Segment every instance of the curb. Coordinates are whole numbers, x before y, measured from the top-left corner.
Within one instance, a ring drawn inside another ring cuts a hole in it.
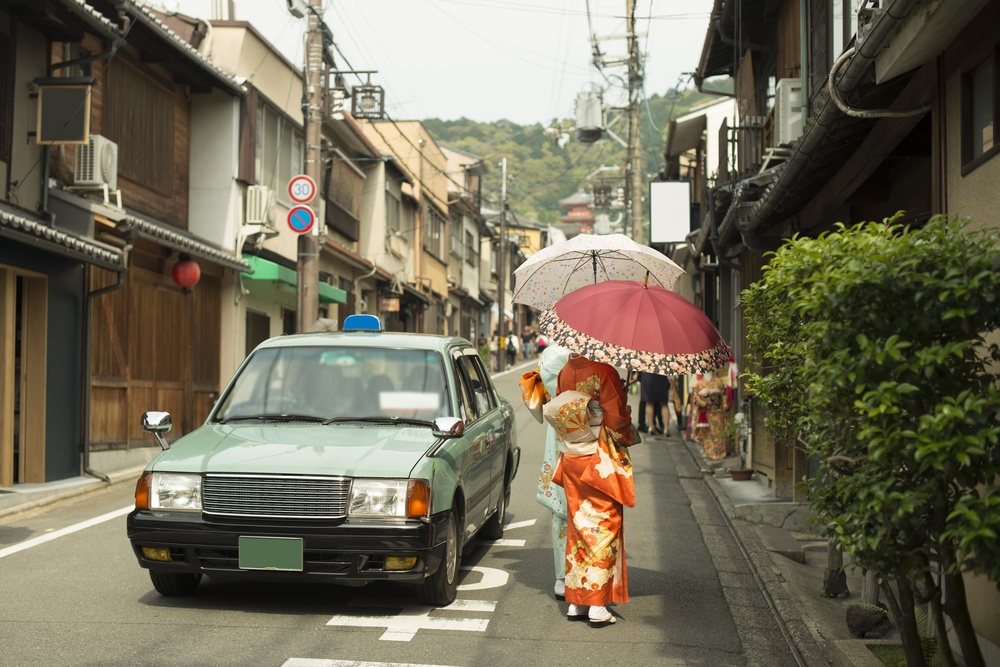
[[[27,512],[54,504],[61,501],[86,495],[107,489],[123,482],[134,483],[146,466],[144,465],[121,469],[106,473],[111,482],[109,483],[97,478],[86,478],[74,485],[67,488],[46,488],[42,484],[40,489],[24,492],[15,492],[9,495],[3,494],[0,498],[11,497],[11,504],[0,508],[0,519]]]
[[[735,506],[713,475],[703,475],[702,478],[719,505],[753,572],[754,576],[772,611],[778,620],[783,634],[796,655],[797,662],[808,667],[829,667],[831,660],[829,648],[818,642],[808,627],[804,610],[776,573],[771,557],[754,525],[738,518]],[[701,469],[700,457],[690,441],[683,440],[684,445],[696,463]]]

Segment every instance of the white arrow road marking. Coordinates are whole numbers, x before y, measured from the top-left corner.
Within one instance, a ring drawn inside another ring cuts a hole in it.
[[[133,510],[135,506],[129,506],[93,518],[17,544],[0,550],[0,558],[31,548],[58,538],[105,522],[127,514]]]
[[[516,522],[512,522],[505,525],[505,530],[509,530],[522,528],[531,526],[536,523],[536,519],[527,520]]]
[[[358,616],[338,615],[329,620],[327,626],[358,627],[385,627],[386,631],[378,639],[388,641],[410,641],[420,629],[473,631],[484,632],[489,624],[489,619],[451,619],[430,616],[433,611],[480,611],[491,612],[495,610],[496,602],[473,600],[457,600],[452,604],[442,608],[422,607],[404,609],[397,615]]]
[[[281,667],[448,667],[443,665],[429,665],[394,662],[390,663],[362,661],[298,658],[291,658],[284,663]]]
[[[461,569],[480,573],[483,577],[479,583],[470,583],[459,585],[458,590],[463,591],[482,590],[501,587],[506,584],[509,579],[509,573],[503,570],[479,566],[463,566]]]

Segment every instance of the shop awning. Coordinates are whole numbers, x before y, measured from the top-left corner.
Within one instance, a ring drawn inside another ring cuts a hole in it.
[[[297,286],[297,271],[254,255],[244,255],[243,259],[249,264],[252,273],[242,273],[243,280],[258,281],[272,281],[292,286]],[[319,282],[319,302],[326,304],[332,303],[343,304],[347,302],[347,292],[323,282]]]

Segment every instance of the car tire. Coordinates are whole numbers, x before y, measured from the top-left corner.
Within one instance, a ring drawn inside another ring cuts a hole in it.
[[[484,538],[490,540],[498,540],[502,538],[504,534],[504,526],[506,518],[506,510],[509,505],[511,493],[510,485],[505,470],[503,490],[498,500],[496,509],[494,513],[483,527],[482,532]]]
[[[178,573],[149,570],[149,576],[156,591],[162,595],[167,596],[187,596],[192,594],[198,586],[202,577],[201,573]]]
[[[454,508],[449,513],[447,520],[447,531],[444,558],[437,571],[422,582],[416,589],[416,597],[421,603],[433,606],[445,606],[451,604],[455,599],[457,594],[458,578],[462,552],[461,535],[458,526],[457,513]]]

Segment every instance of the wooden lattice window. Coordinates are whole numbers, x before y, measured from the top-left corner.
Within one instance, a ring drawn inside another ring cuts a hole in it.
[[[121,58],[112,58],[106,69],[106,88],[102,132],[110,139],[118,144],[118,175],[169,197],[173,190],[174,108],[174,91],[169,85],[158,80],[138,67]]]

